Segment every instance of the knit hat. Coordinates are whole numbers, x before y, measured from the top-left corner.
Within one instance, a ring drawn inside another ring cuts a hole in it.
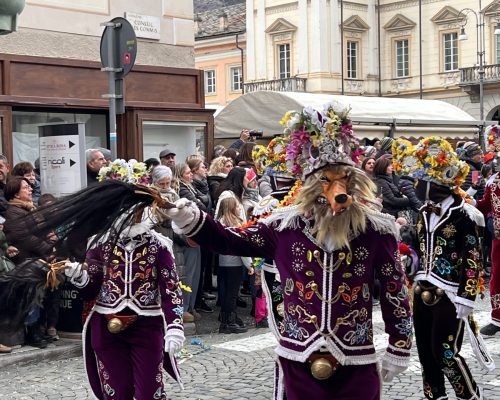
[[[380,151],[386,152],[390,152],[391,150],[392,143],[394,142],[394,139],[390,137],[385,137],[381,140],[380,145]]]
[[[351,122],[349,118],[350,108],[337,101],[333,101],[324,105],[322,109],[315,109],[311,107],[305,107],[301,112],[293,111],[287,112],[280,122],[285,129],[285,138],[288,142],[286,149],[287,168],[294,176],[305,178],[316,171],[330,164],[342,164],[355,166],[352,156],[354,152],[358,147],[358,141],[354,136]]]
[[[461,156],[460,158],[464,160],[470,160],[475,156],[482,153],[481,147],[477,143],[473,142],[466,142],[463,147],[463,151],[461,152]]]
[[[364,150],[364,154],[366,158],[373,158],[375,155],[377,150],[376,149],[374,146],[365,146]]]
[[[460,161],[449,142],[442,138],[437,136],[432,136],[421,140],[414,148],[413,153],[416,162],[414,166],[409,168],[409,175],[414,178],[420,180],[433,182],[439,185],[455,188],[460,187],[464,182],[469,171],[469,165],[463,161]]]

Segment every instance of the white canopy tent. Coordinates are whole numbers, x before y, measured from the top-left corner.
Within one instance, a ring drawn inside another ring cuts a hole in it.
[[[318,108],[331,101],[338,101],[351,107],[351,118],[353,122],[355,134],[360,138],[372,139],[390,135],[394,137],[417,138],[434,135],[457,139],[468,140],[476,139],[481,123],[459,108],[443,101],[399,98],[379,97],[348,96],[291,92],[258,91],[244,94],[222,109],[215,118],[215,139],[237,138],[242,128],[263,130],[265,137],[271,137],[282,132],[279,121],[288,110],[300,110],[307,105]]]

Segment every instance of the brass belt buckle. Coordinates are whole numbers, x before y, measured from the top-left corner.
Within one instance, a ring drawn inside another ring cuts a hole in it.
[[[335,369],[331,362],[327,358],[320,357],[313,361],[310,366],[312,376],[319,380],[325,380],[331,377],[335,371]]]
[[[118,333],[122,331],[123,329],[123,323],[121,320],[121,319],[115,317],[110,319],[109,319],[107,323],[107,327],[110,333]]]

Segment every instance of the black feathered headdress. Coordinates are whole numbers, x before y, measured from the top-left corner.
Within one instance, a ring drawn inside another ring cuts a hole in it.
[[[39,208],[30,214],[30,220],[35,222],[35,227],[29,227],[31,232],[42,235],[52,231],[56,232],[59,240],[56,244],[57,256],[73,258],[78,261],[83,262],[87,248],[101,239],[104,235],[108,235],[109,240],[116,240],[121,232],[133,224],[137,212],[148,206],[152,206],[153,211],[157,208],[170,208],[175,206],[165,200],[156,189],[143,185],[126,183],[114,180],[108,180],[86,188],[55,202]]]

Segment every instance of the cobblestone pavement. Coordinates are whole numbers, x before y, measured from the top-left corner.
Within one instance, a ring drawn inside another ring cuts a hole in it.
[[[250,329],[248,333],[240,335],[220,335],[215,332],[217,324],[215,313],[208,316],[204,314],[205,324],[200,336],[188,338],[180,359],[180,366],[185,387],[183,391],[171,380],[167,380],[166,386],[171,399],[207,400],[211,399],[258,400],[271,399],[273,380],[273,347],[275,343],[273,336],[268,330],[258,329]],[[0,371],[0,399],[44,399],[93,399],[87,383],[81,356],[60,361],[41,362],[34,365],[11,367]],[[467,338],[464,343],[462,353],[466,358],[477,381],[485,390],[485,396],[487,400],[500,399],[500,341],[497,337],[486,339],[486,343],[495,360],[498,368],[492,372],[481,370],[472,355]],[[410,368],[392,382],[383,386],[383,400],[411,400],[422,399],[420,368],[414,347]],[[374,312],[375,342],[378,350],[383,351],[386,343],[386,337],[379,308]],[[489,316],[487,299],[479,303],[479,309],[475,314],[481,326],[487,323]],[[450,395],[450,399],[455,399],[454,395]]]

